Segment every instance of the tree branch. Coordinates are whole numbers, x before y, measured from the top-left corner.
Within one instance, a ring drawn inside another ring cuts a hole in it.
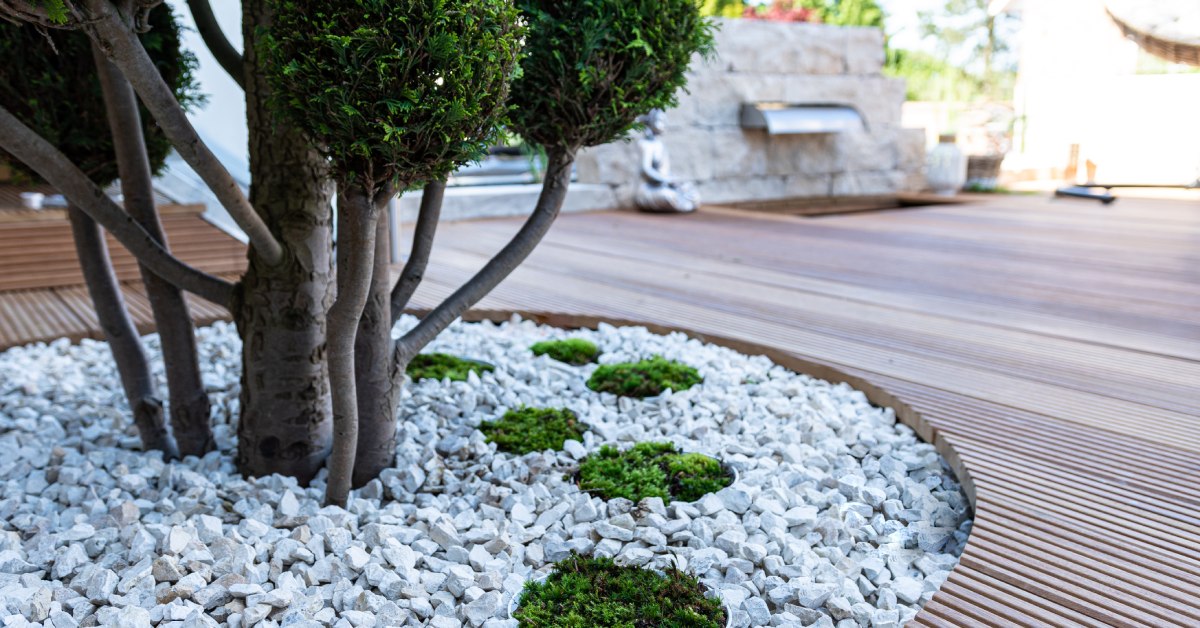
[[[338,214],[337,276],[337,296],[327,315],[327,353],[334,419],[334,444],[328,464],[329,473],[325,501],[326,505],[346,506],[358,444],[358,406],[355,370],[355,341],[359,322],[368,298],[372,279],[378,211],[375,202],[364,190],[344,187],[339,191]]]
[[[28,166],[63,194],[71,204],[78,207],[103,226],[143,264],[156,274],[183,289],[222,306],[230,306],[233,284],[191,267],[169,253],[150,234],[111,199],[64,155],[10,113],[7,109],[0,107],[0,147]]]
[[[208,0],[186,0],[199,33],[206,46],[220,65],[239,86],[245,88],[243,57],[227,38],[216,18]]]
[[[242,192],[238,184],[198,135],[179,103],[132,30],[112,8],[109,0],[86,0],[92,19],[87,30],[92,39],[128,79],[165,134],[182,157],[201,177],[241,229],[245,232],[257,254],[270,265],[278,264],[283,258],[283,248]]]
[[[409,301],[423,280],[440,218],[446,183],[439,181],[427,183],[424,189],[419,213],[414,231],[412,248],[401,275],[393,288],[390,299],[391,305],[391,318],[393,325],[398,321]]]
[[[553,148],[549,153],[548,166],[541,194],[534,212],[510,242],[475,275],[425,317],[419,324],[397,341],[396,352],[399,363],[404,364],[468,309],[484,297],[523,262],[546,234],[560,211],[568,190],[575,149]]]

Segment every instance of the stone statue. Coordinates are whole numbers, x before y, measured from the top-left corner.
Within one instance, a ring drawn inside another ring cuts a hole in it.
[[[695,211],[699,204],[699,199],[694,186],[687,183],[676,183],[671,181],[669,169],[669,160],[665,146],[659,138],[665,129],[666,120],[664,111],[655,109],[638,119],[645,125],[645,136],[640,140],[642,181],[635,196],[635,203],[640,210],[659,213],[683,213]]]

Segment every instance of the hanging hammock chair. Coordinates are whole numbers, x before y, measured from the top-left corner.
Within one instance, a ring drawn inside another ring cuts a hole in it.
[[[1174,63],[1200,66],[1200,0],[1109,0],[1106,5],[1107,13],[1121,29],[1125,35],[1149,53]]]

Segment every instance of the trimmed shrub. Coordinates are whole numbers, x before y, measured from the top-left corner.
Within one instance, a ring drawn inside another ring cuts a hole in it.
[[[695,54],[709,55],[713,48],[712,25],[701,15],[696,0],[516,0],[529,23],[527,42],[528,57],[522,61],[523,74],[513,83],[513,129],[523,137],[542,146],[577,147],[598,145],[622,138],[635,124],[638,117],[655,108],[668,109],[677,104],[677,91],[686,84],[685,74]]]
[[[601,352],[595,344],[587,340],[576,338],[538,342],[531,346],[531,351],[538,356],[546,355],[557,361],[579,366],[595,362]]]
[[[98,185],[105,186],[118,179],[118,171],[106,108],[89,37],[78,30],[40,29],[30,25],[20,26],[0,21],[0,102],[2,106],[61,151]],[[187,109],[203,102],[194,74],[197,66],[196,57],[181,47],[179,24],[170,7],[162,6],[148,12],[150,31],[138,36],[178,101]],[[163,166],[171,145],[145,108],[139,106],[148,157],[153,170],[156,174]],[[0,160],[6,161],[19,179],[40,183],[41,178],[0,150]]]
[[[419,354],[412,359],[407,368],[406,372],[414,381],[426,379],[460,381],[467,381],[469,372],[481,373],[495,371],[495,366],[478,361],[461,358],[452,355],[436,353],[430,354]]]
[[[588,628],[599,626],[653,626],[663,628],[720,628],[726,624],[726,612],[720,600],[706,597],[704,588],[696,578],[675,569],[669,569],[662,574],[646,569],[618,566],[609,558],[587,558],[573,555],[555,565],[555,571],[543,582],[530,582],[525,585],[515,617],[522,626]]]
[[[479,429],[485,434],[488,442],[495,443],[500,451],[521,455],[548,450],[561,450],[568,439],[581,441],[587,426],[580,422],[574,412],[565,408],[544,408],[522,407],[506,412],[500,420],[483,423]]]
[[[515,73],[523,32],[512,0],[271,0],[276,17],[265,46],[267,72],[275,92],[275,108],[307,132],[331,160],[340,182],[356,181],[364,190],[398,177],[401,188],[445,177],[452,170],[485,154],[506,114],[509,85]]]
[[[729,486],[733,479],[716,459],[700,454],[680,452],[672,443],[662,442],[638,443],[626,452],[611,446],[605,446],[581,462],[578,478],[580,488],[606,499],[621,497],[636,502],[648,497],[658,497],[666,501],[695,501],[707,494]]]
[[[659,355],[650,359],[637,362],[605,365],[599,366],[587,382],[589,388],[598,392],[607,392],[622,396],[644,398],[658,395],[669,389],[677,392],[686,390],[704,381],[695,368],[681,363],[667,360]]]

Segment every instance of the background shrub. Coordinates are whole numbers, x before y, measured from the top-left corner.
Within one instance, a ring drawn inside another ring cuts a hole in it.
[[[701,14],[694,0],[517,0],[529,23],[526,59],[522,62],[523,74],[513,84],[514,128],[521,136],[539,145],[576,147],[603,144],[623,137],[634,125],[637,117],[654,108],[669,108],[677,104],[676,92],[686,84],[685,73],[695,54],[708,55],[713,49],[712,26]]]
[[[485,434],[488,442],[495,443],[500,451],[521,455],[548,450],[561,450],[568,439],[581,441],[587,426],[581,423],[574,412],[565,408],[544,408],[522,407],[506,412],[500,420],[483,423],[479,429]]]
[[[659,497],[665,500],[696,501],[708,493],[717,491],[731,484],[733,480],[717,460],[701,454],[681,453],[671,442],[649,442],[637,444],[625,452],[611,446],[604,446],[596,453],[584,459],[580,464],[579,487],[606,499],[622,497],[636,502],[649,497]]]
[[[98,185],[106,186],[118,178],[113,142],[98,74],[91,50],[91,41],[85,33],[75,30],[39,29],[30,25],[18,26],[0,19],[0,105],[60,150]],[[139,36],[149,55],[181,104],[187,109],[203,102],[194,75],[197,64],[195,57],[181,47],[179,25],[169,6],[160,6],[149,12],[150,31]],[[147,111],[140,107],[147,153],[154,173],[160,172],[171,146]],[[41,179],[21,163],[0,151],[0,158],[7,162],[19,178],[39,183]]]
[[[276,19],[265,45],[269,78],[276,92],[274,106],[308,134],[333,162],[340,181],[363,177],[365,188],[398,176],[403,187],[444,177],[455,168],[484,154],[507,112],[508,87],[515,73],[523,31],[512,0],[271,0]]]
[[[461,358],[452,355],[437,353],[416,355],[410,362],[406,372],[413,380],[432,379],[436,380],[449,379],[453,381],[467,381],[470,372],[480,373],[495,371],[495,366],[478,361]]]
[[[642,398],[656,396],[668,389],[678,392],[689,389],[704,380],[695,368],[681,363],[667,360],[658,355],[652,358],[634,363],[627,363],[603,365],[597,368],[587,382],[588,387],[597,392],[607,392],[623,396]]]
[[[538,342],[531,346],[531,351],[538,356],[546,355],[557,361],[579,366],[594,362],[600,354],[599,348],[592,342],[577,338]]]
[[[705,597],[704,588],[695,577],[671,568],[661,574],[645,569],[618,566],[609,558],[586,558],[573,555],[555,565],[555,570],[546,581],[526,583],[515,618],[524,626],[563,626],[578,627],[609,626],[653,626],[665,628],[719,628],[725,625],[725,612],[719,600]]]

